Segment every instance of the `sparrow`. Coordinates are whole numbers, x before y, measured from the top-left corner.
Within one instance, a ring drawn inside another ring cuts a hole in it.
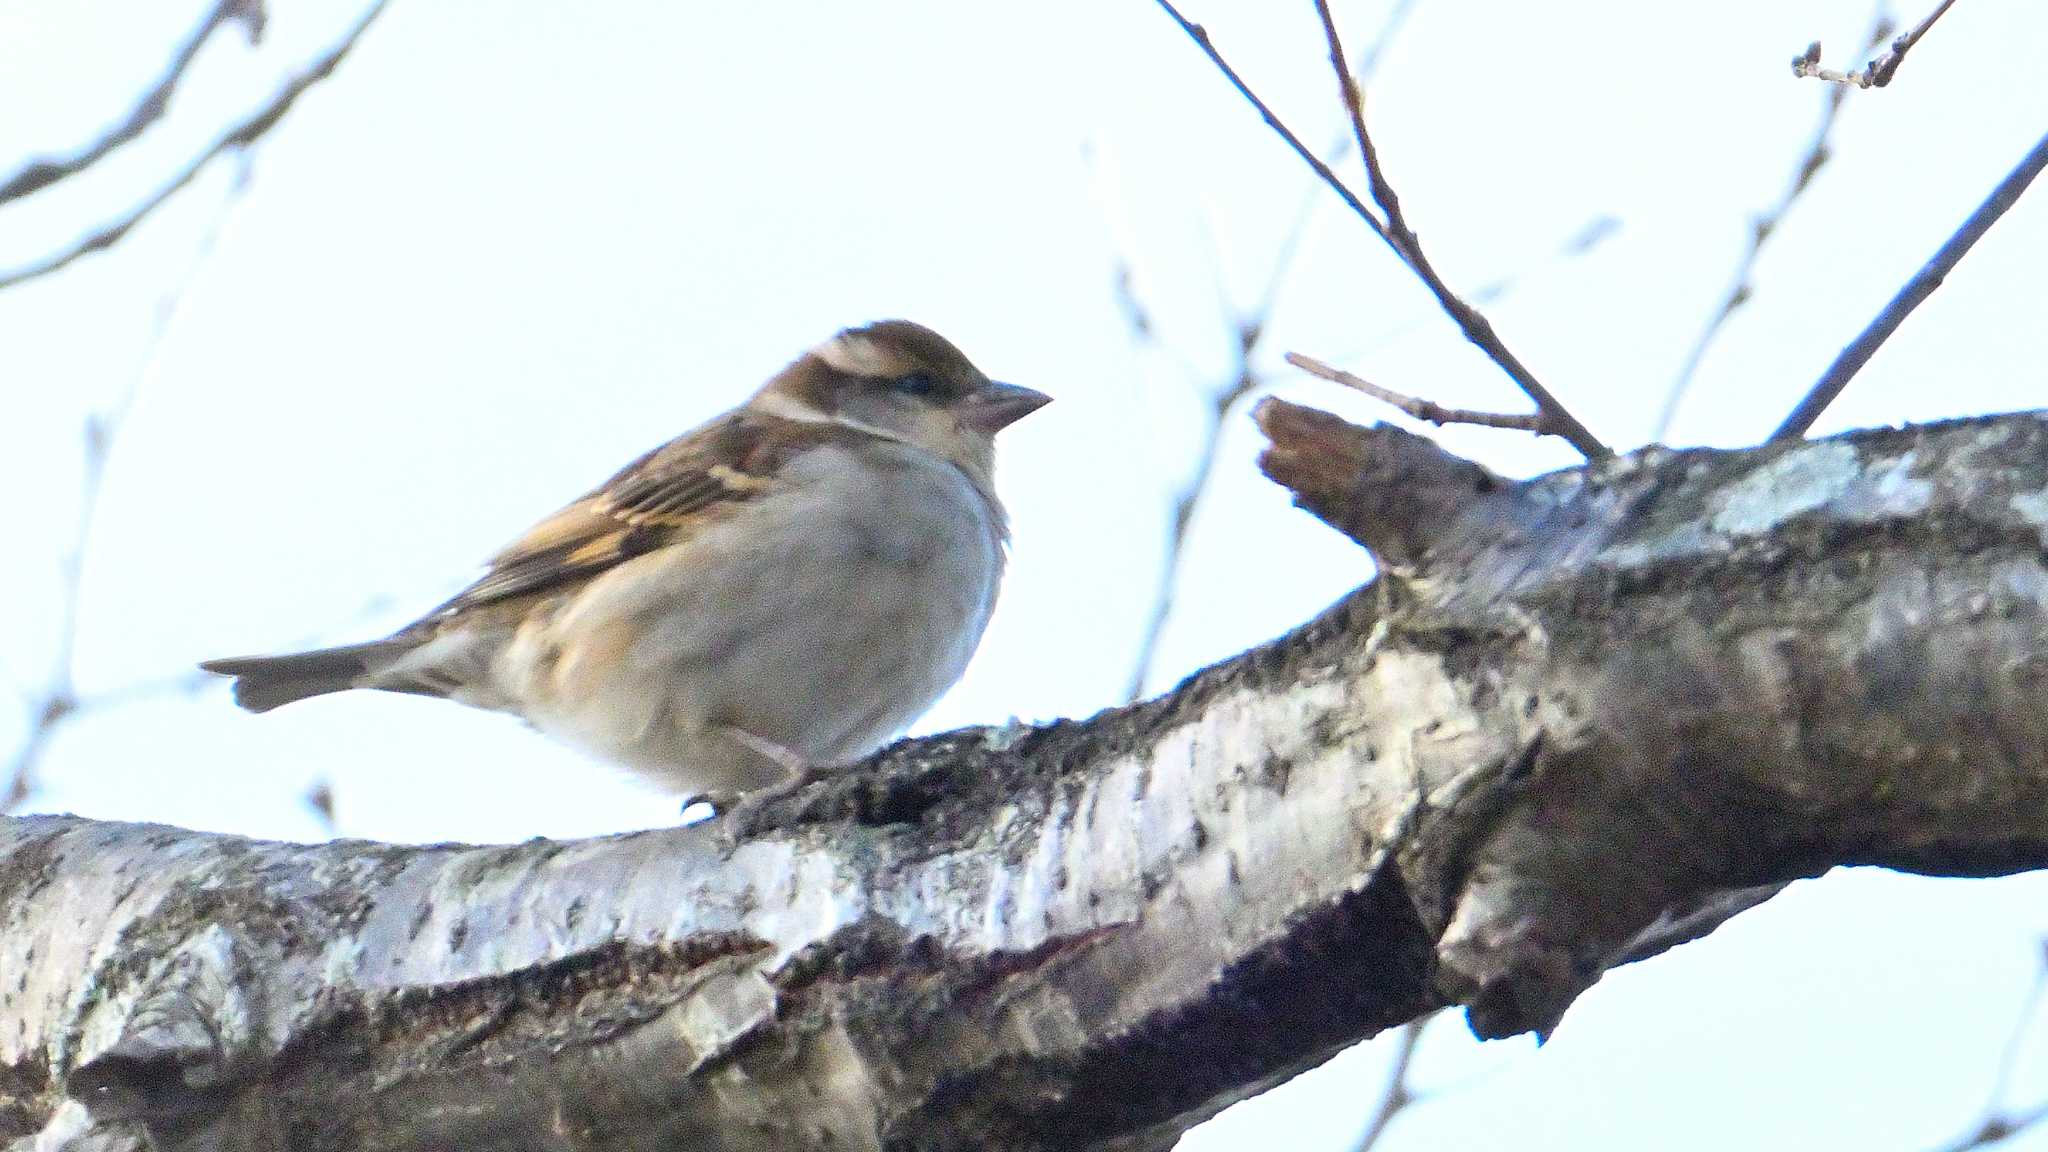
[[[912,322],[891,319],[841,331],[784,368],[740,406],[647,453],[495,554],[481,578],[415,622],[380,640],[312,651],[205,661],[200,668],[232,678],[235,703],[258,714],[306,698],[357,688],[420,695],[517,715],[540,731],[639,774],[671,791],[724,806],[753,790],[780,788],[865,756],[898,735],[962,675],[989,621],[1004,569],[1009,528],[992,482],[994,435],[1051,400],[1040,391],[993,381],[941,335]]]

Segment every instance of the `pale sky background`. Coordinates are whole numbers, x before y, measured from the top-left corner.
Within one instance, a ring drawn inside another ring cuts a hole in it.
[[[1006,436],[1001,482],[1017,526],[1012,579],[976,666],[921,727],[1085,715],[1119,700],[1158,575],[1168,505],[1189,472],[1204,400],[1229,358],[1219,301],[1254,302],[1310,186],[1308,176],[1148,0],[578,5],[396,0],[354,55],[257,150],[244,197],[224,161],[114,251],[0,297],[0,483],[11,543],[0,583],[0,658],[9,682],[33,689],[48,662],[86,414],[136,385],[90,544],[78,646],[79,686],[90,695],[176,675],[201,657],[370,637],[466,583],[482,556],[637,453],[736,402],[770,371],[839,326],[900,313],[939,327],[991,371],[1059,398]],[[1850,65],[1870,1],[1420,0],[1369,92],[1381,153],[1440,269],[1461,288],[1517,278],[1489,313],[1516,351],[1611,444],[1641,445],[1699,327],[1727,287],[1753,212],[1777,198],[1824,98],[1786,64],[1812,38]],[[1433,1097],[1404,1114],[1380,1148],[1930,1149],[1975,1124],[2048,936],[2048,877],[1958,883],[1863,871],[1803,884],[1696,945],[1611,975],[1576,1004],[1551,1043],[1473,1041],[1452,1015],[1427,1030],[1414,1078]],[[575,836],[674,822],[674,806],[500,718],[414,698],[348,695],[252,719],[216,689],[97,710],[63,726],[42,760],[28,808],[309,840],[326,834],[301,798],[328,780],[343,835],[413,841]],[[1961,0],[1885,90],[1851,94],[1828,166],[1759,262],[1756,293],[1703,364],[1672,441],[1737,446],[1768,432],[1831,357],[2048,127],[2048,3]],[[2038,406],[2048,389],[2048,191],[2035,189],[1863,373],[1820,431]],[[1318,195],[1263,358],[1279,393],[1371,420],[1389,413],[1277,363],[1294,348],[1445,403],[1512,410],[1520,399],[1332,197]],[[1235,413],[1199,520],[1153,688],[1296,624],[1368,574],[1366,559],[1255,474],[1255,431]],[[207,4],[0,0],[0,171],[88,138],[122,115]],[[357,16],[344,0],[278,0],[261,48],[219,35],[160,130],[87,177],[0,210],[0,269],[33,260],[134,200]],[[1187,0],[1243,71],[1311,142],[1333,141],[1341,120],[1309,3]],[[1390,1051],[1368,1044],[1191,1134],[1187,1149],[1346,1149],[1378,1096]],[[1446,444],[1516,475],[1569,464],[1569,450],[1506,433],[1454,428]],[[1169,351],[1135,348],[1111,290],[1118,251],[1128,254]],[[2048,1010],[2037,1010],[2013,1070],[2012,1107],[2048,1097]],[[1356,54],[1383,23],[1385,1],[1338,6]],[[1588,254],[1558,252],[1600,216],[1620,229]],[[190,280],[159,342],[158,302]],[[26,718],[1,712],[0,749],[13,747]],[[2045,1129],[2005,1147],[2048,1149]]]

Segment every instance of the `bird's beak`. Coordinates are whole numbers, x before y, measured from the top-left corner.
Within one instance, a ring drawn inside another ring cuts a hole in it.
[[[959,419],[967,426],[988,435],[992,435],[1025,416],[1051,402],[1052,398],[1045,394],[1025,387],[1004,383],[992,382],[961,400],[959,408]]]

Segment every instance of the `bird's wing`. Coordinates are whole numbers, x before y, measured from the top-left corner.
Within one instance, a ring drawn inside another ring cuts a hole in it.
[[[791,458],[826,443],[862,434],[835,424],[795,420],[741,408],[642,456],[590,493],[542,521],[491,559],[486,575],[421,620],[438,624],[462,613],[589,579],[636,557],[684,542],[707,526],[738,514],[776,484],[775,475]]]

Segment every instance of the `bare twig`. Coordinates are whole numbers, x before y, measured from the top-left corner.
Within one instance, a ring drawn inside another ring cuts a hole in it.
[[[1885,53],[1869,61],[1863,70],[1846,73],[1822,67],[1819,62],[1823,45],[1818,41],[1812,42],[1804,52],[1792,62],[1794,74],[1802,78],[1816,78],[1836,84],[1866,89],[1885,86],[1890,83],[1907,54],[1953,4],[1955,0],[1942,0],[1937,8],[1916,27],[1895,39]]]
[[[1530,283],[1540,272],[1593,252],[1620,232],[1623,223],[1617,216],[1601,214],[1589,218],[1548,251],[1541,259],[1510,270],[1480,285],[1471,292],[1470,299],[1481,304],[1490,304],[1504,300]],[[1355,361],[1369,352],[1405,338],[1431,321],[1440,310],[1433,309],[1430,316],[1405,318],[1399,322],[1363,335],[1347,345],[1343,354],[1330,356],[1328,360]]]
[[[1737,264],[1731,287],[1691,348],[1665,400],[1649,439],[1659,444],[1666,440],[1693,379],[1707,352],[1727,322],[1747,303],[1753,292],[1752,275],[1766,242],[1773,236],[1799,198],[1812,186],[1815,178],[1831,157],[1830,138],[1847,94],[1846,87],[1832,86],[1825,90],[1821,117],[1795,168],[1793,178],[1777,201],[1754,219],[1747,247]],[[1866,41],[1866,49],[1874,49],[1890,35],[1893,25],[1881,2]]]
[[[1414,0],[1395,0],[1383,20],[1378,34],[1361,54],[1352,70],[1353,79],[1361,86],[1377,73],[1379,64],[1387,48],[1400,29],[1404,26],[1414,7]]]
[[[1237,326],[1235,367],[1232,381],[1209,397],[1195,469],[1176,500],[1171,515],[1166,555],[1162,561],[1160,582],[1125,692],[1126,702],[1140,699],[1174,607],[1175,595],[1193,519],[1216,468],[1223,426],[1232,410],[1256,389],[1259,382],[1250,362],[1264,328],[1261,320],[1244,320]]]
[[[2000,1144],[2026,1130],[2048,1121],[2048,1102],[2043,1102],[2027,1109],[2015,1112],[2009,1112],[1986,1118],[1979,1127],[1953,1143],[1941,1146],[1933,1152],[1971,1152]]]
[[[337,43],[301,71],[290,77],[260,108],[227,130],[163,185],[123,215],[43,259],[0,273],[0,290],[59,270],[87,255],[111,247],[196,178],[215,159],[224,154],[243,151],[276,126],[301,95],[331,75],[386,6],[389,0],[374,0],[360,18]]]
[[[1384,176],[1363,121],[1361,92],[1345,60],[1324,0],[1316,0],[1330,38],[1332,61],[1353,117],[1355,134],[1368,168],[1374,195],[1390,218],[1384,224],[1344,182],[1292,132],[1224,59],[1203,27],[1188,20],[1169,0],[1156,0],[1161,7],[1204,52],[1232,86],[1258,111],[1264,120],[1421,279],[1469,340],[1486,352],[1557,425],[1557,433],[1591,460],[1611,455],[1593,434],[1571,414],[1505,346],[1484,316],[1450,290],[1430,264],[1400,212],[1396,196]]]
[[[1333,169],[1304,144],[1301,140],[1246,83],[1217,50],[1205,28],[1189,20],[1168,0],[1155,0],[1159,5],[1203,51],[1223,76],[1305,163],[1379,236],[1386,238],[1384,227],[1360,198],[1337,175]]]
[[[1483,350],[1536,404],[1558,434],[1591,460],[1610,455],[1605,446],[1534,377],[1498,336],[1485,316],[1451,290],[1434,268],[1402,213],[1398,197],[1385,175],[1365,122],[1363,92],[1348,66],[1328,0],[1314,0],[1324,30],[1331,61],[1368,176],[1370,191],[1385,217],[1376,231],[1414,271],[1469,340]]]
[[[1357,63],[1354,74],[1358,83],[1364,84],[1376,73],[1387,47],[1405,24],[1414,7],[1414,0],[1397,0],[1384,19],[1378,36]],[[1290,263],[1312,217],[1316,199],[1315,187],[1310,185],[1275,263],[1284,268]],[[1338,134],[1325,152],[1329,158],[1326,164],[1333,165],[1346,159],[1353,144],[1352,134],[1348,130]],[[1266,297],[1252,315],[1269,315],[1274,304],[1274,298],[1284,281],[1277,274],[1269,283]]]
[[[1564,432],[1553,423],[1547,413],[1512,414],[1492,413],[1447,408],[1431,401],[1410,396],[1382,387],[1354,374],[1299,353],[1289,352],[1285,358],[1289,363],[1315,376],[1350,387],[1396,408],[1413,418],[1436,424],[1465,424],[1562,436]]]
[[[68,155],[50,155],[33,158],[12,176],[0,181],[0,205],[24,197],[66,178],[78,174],[136,138],[165,114],[171,99],[203,46],[219,27],[234,20],[242,23],[252,45],[260,39],[264,17],[260,5],[250,0],[218,0],[196,28],[178,48],[164,72],[121,122],[96,139]]]
[[[1230,320],[1236,353],[1227,383],[1209,393],[1194,470],[1174,502],[1160,581],[1126,689],[1127,702],[1141,697],[1172,614],[1190,529],[1215,470],[1224,427],[1232,412],[1256,389],[1258,382],[1251,363],[1270,322],[1304,239],[1317,202],[1312,186],[1300,205],[1275,254],[1273,268],[1258,301],[1247,311],[1231,307],[1226,296],[1224,311]],[[1156,332],[1149,313],[1135,292],[1135,277],[1128,259],[1119,255],[1115,272],[1115,291],[1135,340],[1156,343]],[[1384,51],[1412,11],[1415,0],[1397,0],[1386,16],[1377,39],[1357,67],[1361,78],[1370,76],[1376,69]],[[1349,134],[1343,134],[1327,150],[1334,160],[1341,159],[1350,144]],[[1244,93],[1258,106],[1257,97]]]
[[[1480,347],[1557,423],[1560,435],[1590,459],[1599,459],[1611,454],[1507,349],[1484,316],[1452,292],[1422,254],[1419,244],[1399,213],[1398,203],[1384,178],[1363,125],[1362,104],[1348,97],[1358,90],[1331,26],[1332,59],[1353,110],[1355,129],[1373,181],[1374,193],[1384,207],[1391,206],[1389,223],[1383,223],[1345,183],[1291,131],[1222,57],[1204,28],[1188,20],[1169,0],[1156,0],[1160,6],[1204,52],[1237,91],[1258,111],[1267,124],[1309,165],[1372,230],[1412,267],[1471,342]],[[1397,240],[1391,228],[1398,226],[1406,240]],[[1328,18],[1325,0],[1318,0],[1318,7]]]
[[[1905,319],[1939,287],[1967,252],[2018,199],[2048,163],[2048,136],[2044,136],[1934,255],[1893,297],[1881,313],[1845,348],[1794,411],[1771,435],[1774,440],[1797,439],[1807,430]]]
[[[2035,978],[2017,1013],[2013,1029],[2007,1038],[1984,1114],[1973,1129],[1953,1142],[1941,1146],[1932,1152],[1971,1152],[2001,1143],[2027,1129],[2048,1122],[2048,1099],[2018,1111],[2009,1109],[2005,1102],[2010,1090],[2012,1078],[2021,1056],[2022,1044],[2034,1016],[2048,992],[2048,956],[2044,956]]]
[[[1523,267],[1483,284],[1471,293],[1471,299],[1483,303],[1493,303],[1505,298],[1516,288],[1528,274],[1545,266],[1588,254],[1618,233],[1621,227],[1621,220],[1614,215],[1600,214],[1590,218],[1551,251],[1543,264]]]
[[[240,168],[212,224],[200,239],[182,277],[160,297],[144,364],[105,408],[89,416],[84,423],[78,511],[71,539],[60,566],[61,593],[55,648],[41,686],[26,703],[31,724],[0,777],[0,814],[17,808],[34,788],[36,768],[60,726],[76,717],[146,699],[197,692],[209,679],[202,674],[186,673],[81,697],[75,687],[75,661],[81,614],[84,569],[112,452],[138,394],[160,369],[162,352],[193,285],[216,249],[249,187],[251,153],[243,149]]]
[[[1402,1024],[1397,1030],[1396,1048],[1386,1087],[1378,1104],[1354,1147],[1354,1152],[1370,1152],[1378,1143],[1396,1116],[1419,1098],[1409,1083],[1410,1074],[1423,1029],[1432,1017],[1425,1017]]]

